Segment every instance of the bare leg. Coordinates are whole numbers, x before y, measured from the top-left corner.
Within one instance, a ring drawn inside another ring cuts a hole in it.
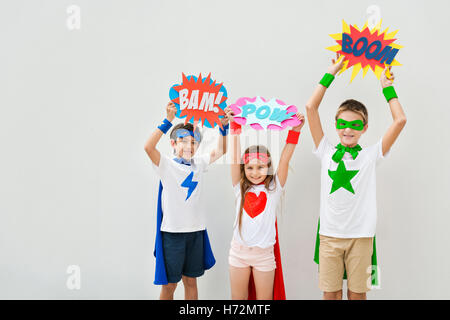
[[[256,300],[273,300],[273,290],[275,270],[270,271],[266,272],[260,271],[253,269],[253,277],[255,282],[256,296]]]
[[[249,279],[251,272],[251,267],[238,268],[240,267],[234,267],[230,265],[229,267],[231,287],[231,294],[233,300],[244,300],[248,299],[248,289]]]
[[[198,300],[198,298],[197,279],[192,277],[188,277],[183,275],[182,278],[185,290],[185,300]]]
[[[356,293],[349,290],[347,290],[347,296],[348,300],[367,300],[367,298],[366,293]]]
[[[332,292],[323,292],[323,300],[342,300],[342,290],[338,290],[340,291]]]
[[[160,295],[160,300],[173,300],[173,295],[177,286],[177,283],[169,283],[166,285],[162,285],[162,287]]]

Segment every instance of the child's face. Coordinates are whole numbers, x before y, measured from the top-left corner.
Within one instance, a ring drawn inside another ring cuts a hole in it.
[[[266,178],[268,173],[269,168],[267,163],[265,163],[259,159],[255,158],[251,160],[244,166],[245,172],[246,177],[251,183],[256,184],[262,183]]]
[[[345,146],[352,147],[356,146],[362,134],[365,133],[368,128],[368,124],[366,124],[361,131],[350,128],[336,129],[338,135],[340,139],[341,144]],[[357,113],[352,111],[347,110],[339,113],[338,119],[342,119],[348,122],[359,120],[364,121],[361,115]]]
[[[183,158],[186,160],[191,160],[198,148],[199,144],[192,136],[188,136],[181,138],[177,138],[176,142],[173,140],[171,140],[172,148],[173,146],[176,156],[179,157]]]

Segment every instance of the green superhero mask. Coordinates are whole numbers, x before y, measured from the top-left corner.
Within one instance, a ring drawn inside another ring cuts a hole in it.
[[[361,131],[364,129],[364,124],[362,120],[347,121],[343,119],[337,119],[336,126],[337,129],[342,129],[349,128],[354,130]]]

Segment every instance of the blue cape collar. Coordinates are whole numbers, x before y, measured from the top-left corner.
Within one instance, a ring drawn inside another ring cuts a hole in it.
[[[190,166],[191,164],[191,162],[186,160],[185,159],[181,157],[179,158],[175,157],[174,159],[173,157],[173,160],[180,164],[182,164]]]

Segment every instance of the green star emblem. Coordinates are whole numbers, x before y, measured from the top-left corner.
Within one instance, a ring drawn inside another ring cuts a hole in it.
[[[331,194],[337,190],[342,187],[343,188],[354,194],[355,193],[350,181],[359,171],[360,170],[347,170],[343,161],[340,161],[336,170],[337,171],[334,171],[328,170],[328,174],[333,181],[332,187],[330,193]]]

